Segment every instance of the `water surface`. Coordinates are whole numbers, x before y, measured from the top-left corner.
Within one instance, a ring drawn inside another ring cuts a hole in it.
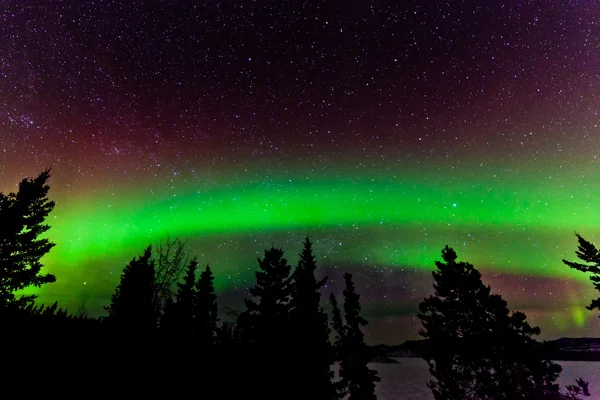
[[[433,396],[426,384],[431,378],[427,364],[422,358],[395,358],[400,364],[370,364],[371,368],[377,370],[381,379],[376,389],[378,400],[433,400]],[[559,379],[561,387],[574,383],[576,378],[581,377],[588,381],[591,394],[590,400],[600,399],[600,362],[566,361],[556,362],[564,368]]]

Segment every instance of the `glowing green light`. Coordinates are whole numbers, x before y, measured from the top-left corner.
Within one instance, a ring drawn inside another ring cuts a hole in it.
[[[253,273],[254,254],[277,240],[308,234],[318,241],[322,237],[336,237],[344,244],[332,250],[327,244],[317,248],[326,263],[361,262],[368,265],[410,267],[431,270],[444,244],[455,247],[461,257],[483,270],[490,269],[510,273],[588,280],[585,276],[564,266],[560,259],[572,258],[575,242],[573,230],[597,237],[600,224],[600,213],[590,208],[590,197],[577,190],[577,177],[562,181],[560,191],[553,180],[539,180],[538,172],[516,176],[504,175],[493,169],[479,169],[477,175],[447,176],[435,170],[383,175],[375,169],[362,175],[351,172],[326,176],[310,175],[300,170],[262,180],[253,175],[244,180],[223,179],[223,184],[180,183],[148,190],[149,183],[140,184],[138,188],[116,189],[108,195],[71,198],[58,196],[48,236],[58,244],[44,260],[49,271],[58,275],[52,294],[62,291],[83,292],[83,282],[90,282],[85,290],[89,293],[91,287],[113,288],[123,264],[147,246],[167,236],[187,238],[205,238],[197,244],[201,262],[217,262],[216,285],[220,290],[233,284],[228,275],[245,277]],[[255,239],[235,251],[214,252],[212,260],[202,260],[201,254],[211,250],[220,236],[241,240],[250,237]],[[297,249],[286,249],[293,254]]]
[[[572,310],[572,321],[576,327],[583,327],[591,316],[590,312],[586,309],[583,307],[573,307]]]

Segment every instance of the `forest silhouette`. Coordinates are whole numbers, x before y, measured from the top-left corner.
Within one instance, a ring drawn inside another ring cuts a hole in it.
[[[45,221],[56,204],[48,198],[50,169],[20,182],[17,193],[0,194],[0,320],[7,371],[2,376],[5,387],[26,388],[12,377],[27,378],[35,386],[32,368],[61,392],[80,387],[97,392],[174,397],[192,394],[201,398],[332,399],[376,400],[377,372],[369,367],[374,355],[365,342],[362,328],[368,323],[361,313],[360,296],[350,273],[344,273],[345,286],[339,303],[335,293],[324,297],[322,291],[327,279],[316,280],[317,261],[310,239],[306,236],[297,266],[290,266],[281,248],[271,247],[257,260],[256,283],[249,289],[244,311],[230,313],[236,321],[221,321],[211,265],[200,268],[197,258],[189,258],[183,241],[172,238],[154,248],[147,246],[125,266],[103,317],[91,318],[82,310],[71,314],[57,305],[36,305],[35,295],[18,295],[20,290],[56,282],[55,276],[42,273],[42,259],[55,245],[48,239],[39,237],[51,228]],[[551,399],[574,400],[590,396],[586,382],[580,379],[563,389],[556,382],[562,368],[546,358],[542,344],[535,339],[541,329],[530,326],[522,312],[511,312],[506,302],[483,283],[479,272],[470,263],[458,261],[457,253],[446,245],[433,273],[435,293],[420,304],[418,316],[423,325],[420,334],[431,342],[425,355],[433,379],[428,385],[436,400],[481,399]],[[568,266],[591,274],[595,287],[600,291],[600,252],[578,234],[580,264],[563,260]],[[324,310],[322,298],[329,299],[331,316]],[[600,299],[592,301],[589,310],[599,309]],[[39,370],[50,362],[53,366]]]

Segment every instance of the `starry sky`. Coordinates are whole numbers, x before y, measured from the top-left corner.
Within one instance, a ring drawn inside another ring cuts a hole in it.
[[[47,271],[55,274],[58,281],[37,291],[41,302],[58,302],[74,311],[84,300],[91,315],[101,315],[127,261],[168,236],[186,239],[189,252],[214,268],[220,304],[240,308],[265,247],[282,246],[291,264],[296,263],[304,235],[311,235],[321,274],[330,276],[324,294],[341,293],[343,272],[352,272],[361,293],[369,343],[397,343],[418,337],[417,304],[432,291],[431,271],[446,243],[482,271],[484,281],[542,329],[542,338],[599,335],[600,320],[584,308],[596,294],[586,276],[563,265],[561,259],[575,259],[576,233],[600,242],[600,215],[597,198],[600,188],[600,3],[594,0],[362,1],[248,1],[70,1],[0,0],[0,192],[14,191],[19,180],[53,167],[50,197],[57,202],[48,237],[58,244],[44,259]]]

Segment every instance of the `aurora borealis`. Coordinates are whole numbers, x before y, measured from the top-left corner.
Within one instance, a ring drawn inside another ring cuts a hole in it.
[[[215,1],[45,2],[0,0],[0,186],[0,191],[12,191],[21,179],[53,166],[50,197],[57,201],[48,235],[57,245],[43,261],[58,281],[40,290],[40,302],[58,302],[74,310],[84,298],[91,313],[97,315],[108,302],[124,264],[146,247],[170,236],[188,240],[188,250],[213,267],[221,303],[239,308],[264,247],[282,246],[293,266],[305,234],[311,237],[322,273],[331,277],[326,289],[341,292],[341,275],[346,271],[353,272],[369,324],[368,341],[393,344],[418,335],[417,303],[431,291],[431,271],[445,243],[482,271],[485,282],[542,328],[542,338],[599,335],[599,318],[584,308],[595,293],[587,277],[562,265],[562,258],[575,259],[575,230],[593,242],[600,242],[599,184],[600,118],[600,7],[595,1],[421,1],[389,2]]]

